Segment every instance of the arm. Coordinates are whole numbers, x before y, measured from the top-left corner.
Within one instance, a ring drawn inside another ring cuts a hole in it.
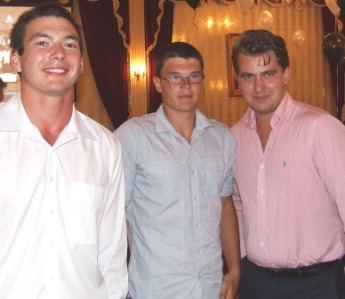
[[[315,130],[315,136],[313,136],[312,153],[312,158],[318,174],[321,178],[328,192],[337,205],[338,211],[342,221],[344,230],[345,232],[345,175],[344,177],[345,169],[345,126],[337,119],[331,116],[325,116],[318,119]]]
[[[98,261],[100,270],[103,274],[108,292],[108,299],[125,299],[128,291],[128,280],[126,259],[127,255],[127,241],[126,230],[125,207],[125,202],[124,179],[122,167],[121,155],[118,151],[116,155],[116,161],[114,162],[112,178],[110,182],[108,191],[105,198],[105,205],[100,225],[99,240],[99,254]],[[116,148],[120,151],[120,145]]]
[[[240,252],[239,235],[237,217],[236,212],[233,201],[231,196],[227,196],[222,198],[222,210],[220,228],[220,234],[223,252],[226,264],[228,269],[228,273],[224,277],[221,289],[220,299],[233,299],[237,298],[238,294],[238,286],[240,278]]]
[[[232,196],[237,215],[238,224],[240,241],[240,246],[241,258],[245,257],[246,255],[245,243],[244,239],[243,216],[242,205],[241,200],[239,194],[238,188],[236,183],[235,182]]]
[[[127,208],[131,201],[132,191],[133,190],[136,173],[136,150],[138,147],[139,141],[137,144],[137,138],[138,132],[137,134],[133,133],[133,127],[130,122],[126,122],[119,128],[113,133],[119,140],[121,144],[121,151],[125,184],[125,207]]]

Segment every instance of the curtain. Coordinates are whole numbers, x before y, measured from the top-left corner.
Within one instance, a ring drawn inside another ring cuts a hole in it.
[[[342,113],[342,109],[344,105],[345,100],[344,81],[344,71],[341,67],[333,66],[330,63],[330,68],[332,84],[334,93],[336,98],[336,107],[337,105],[336,117],[341,121]],[[337,32],[336,28],[335,19],[334,15],[330,11],[327,7],[322,8],[322,14],[325,37],[328,33]],[[345,26],[345,15],[341,13],[340,19]],[[345,34],[345,29],[340,33]]]
[[[129,42],[129,7],[128,0],[119,0],[115,2],[120,5],[114,10],[115,1],[109,0],[94,0],[90,1],[86,0],[79,0],[80,14],[85,38],[86,46],[88,50],[90,62],[96,85],[106,110],[115,129],[127,119],[129,114],[128,110],[129,84],[128,44]]]
[[[155,74],[155,58],[158,52],[165,46],[170,43],[172,39],[173,15],[174,4],[167,0],[145,0],[144,6],[145,24],[145,46],[147,58],[148,70],[147,74],[148,98],[148,113],[155,112],[161,104],[161,96],[155,89],[153,82],[153,77]]]

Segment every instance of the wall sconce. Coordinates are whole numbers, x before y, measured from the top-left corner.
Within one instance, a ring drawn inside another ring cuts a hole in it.
[[[213,29],[220,29],[224,28],[228,29],[234,26],[234,22],[230,19],[227,17],[220,19],[215,19],[211,17],[209,17],[206,21],[205,23],[206,29],[210,30]],[[269,0],[265,0],[267,1]]]
[[[140,81],[140,79],[142,79],[146,76],[145,67],[143,66],[137,66],[133,68],[133,76],[137,79],[135,80]]]

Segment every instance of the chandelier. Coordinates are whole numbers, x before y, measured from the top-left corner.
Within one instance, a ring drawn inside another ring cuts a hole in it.
[[[326,5],[325,1],[328,1],[326,0],[254,0],[245,0],[239,1],[244,2],[242,6],[246,6],[246,2],[248,7],[249,2],[256,2],[256,3],[261,1],[271,6],[276,7],[292,6],[296,9],[301,9],[308,3],[318,7],[325,7]],[[184,1],[185,1],[194,9],[198,7],[201,3],[202,1],[200,0],[169,0],[173,2]],[[230,4],[234,2],[239,2],[236,0],[213,0],[222,4]],[[207,0],[203,0],[206,2],[207,2]]]
[[[308,3],[318,7],[326,7],[326,4],[324,0],[264,0],[262,1],[268,5],[275,7],[292,6],[296,9],[301,9]]]

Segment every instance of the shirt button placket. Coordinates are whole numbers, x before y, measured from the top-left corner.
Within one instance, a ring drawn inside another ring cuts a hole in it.
[[[58,261],[58,232],[57,197],[57,188],[56,184],[57,182],[56,177],[57,173],[58,159],[54,150],[55,149],[51,149],[48,165],[48,184],[46,185],[45,196],[44,200],[45,200],[47,204],[46,209],[47,216],[45,226],[45,238],[47,246],[45,261],[46,266],[45,271],[47,279],[47,290],[48,298],[56,298],[58,292],[57,288],[58,268],[59,268]]]
[[[258,233],[259,243],[261,247],[263,247],[265,243],[264,242],[264,235],[265,227],[264,223],[265,217],[265,208],[266,204],[265,199],[265,169],[264,162],[263,160],[259,167],[258,171],[258,175],[257,196],[257,211],[258,229]]]

